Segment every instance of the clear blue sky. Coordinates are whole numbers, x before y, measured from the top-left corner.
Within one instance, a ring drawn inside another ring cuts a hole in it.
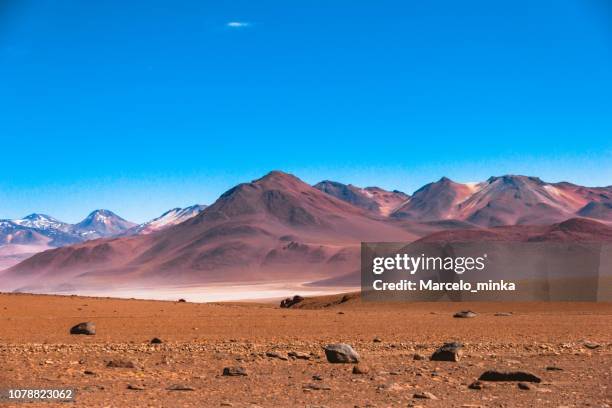
[[[4,0],[0,4],[0,218],[13,218],[40,211],[72,223],[96,208],[108,208],[129,219],[142,222],[174,206],[213,202],[219,194],[237,183],[254,179],[274,168],[291,172],[312,183],[325,179],[411,191],[444,175],[459,181],[473,181],[507,173],[535,175],[550,181],[567,180],[586,185],[612,185],[612,8],[607,0],[486,0],[376,1],[292,0],[96,1]]]

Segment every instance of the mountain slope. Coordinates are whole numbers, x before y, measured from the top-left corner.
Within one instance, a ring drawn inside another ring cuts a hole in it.
[[[92,212],[82,221],[74,225],[74,230],[85,239],[92,239],[111,236],[120,234],[135,226],[136,224],[125,220],[111,211],[103,209],[99,209]]]
[[[125,235],[136,235],[140,234],[145,235],[179,224],[197,215],[205,209],[207,205],[194,205],[186,208],[174,208],[164,213],[160,216],[148,222],[140,224],[125,231]]]
[[[348,185],[337,182],[327,180],[318,183],[313,187],[358,207],[386,216],[392,212],[405,202],[410,196],[397,190],[389,191],[376,187],[371,187],[361,188],[348,184]]]

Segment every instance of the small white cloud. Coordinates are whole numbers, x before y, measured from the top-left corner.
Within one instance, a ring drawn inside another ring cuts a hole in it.
[[[234,21],[233,21],[226,23],[227,27],[234,28],[244,28],[250,26],[250,23],[246,22]]]

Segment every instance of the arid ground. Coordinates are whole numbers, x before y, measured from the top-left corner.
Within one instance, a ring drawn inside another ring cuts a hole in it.
[[[304,300],[298,308],[282,309],[275,304],[213,304],[16,294],[1,294],[0,299],[0,388],[76,388],[76,406],[137,407],[141,406],[188,407],[323,407],[419,407],[612,407],[612,303],[546,303],[532,304],[508,303],[431,303],[375,304],[362,302],[356,294],[341,304],[339,296]],[[468,388],[485,370],[526,371],[543,379],[540,383],[529,383],[521,390],[516,382],[482,382],[482,389]],[[353,374],[353,364],[328,364],[322,346],[341,342],[351,344],[360,355],[364,374]],[[451,340],[464,343],[464,354],[458,362],[429,361],[433,350]],[[85,320],[96,323],[97,333],[91,336],[69,334],[70,327]],[[247,376],[222,376],[225,367],[243,367]],[[472,319],[453,318],[453,313],[467,308],[479,314]],[[110,361],[134,367],[107,367]],[[162,340],[162,344],[149,344],[154,336]],[[37,403],[24,406],[50,406],[54,404]],[[297,352],[297,357],[287,357],[289,352]],[[414,398],[424,393],[431,398]],[[501,317],[499,312],[512,312]]]

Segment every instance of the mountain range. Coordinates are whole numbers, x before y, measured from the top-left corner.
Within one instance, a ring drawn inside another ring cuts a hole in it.
[[[362,188],[331,181],[325,181],[312,186],[289,174],[273,171],[259,179],[238,185],[224,193],[209,207],[198,206],[183,210],[175,209],[148,223],[127,228],[110,238],[92,240],[69,245],[39,253],[4,271],[2,277],[6,289],[52,291],[120,285],[164,285],[272,281],[301,281],[314,285],[335,284],[355,284],[359,262],[360,241],[395,241],[408,242],[435,234],[461,233],[484,238],[500,233],[499,228],[513,227],[512,234],[527,233],[538,226],[544,231],[556,231],[557,237],[608,237],[612,222],[612,187],[583,187],[568,183],[547,183],[535,177],[513,176],[492,177],[483,182],[463,184],[444,178],[423,187],[410,196],[399,191],[388,191],[375,187]]]

